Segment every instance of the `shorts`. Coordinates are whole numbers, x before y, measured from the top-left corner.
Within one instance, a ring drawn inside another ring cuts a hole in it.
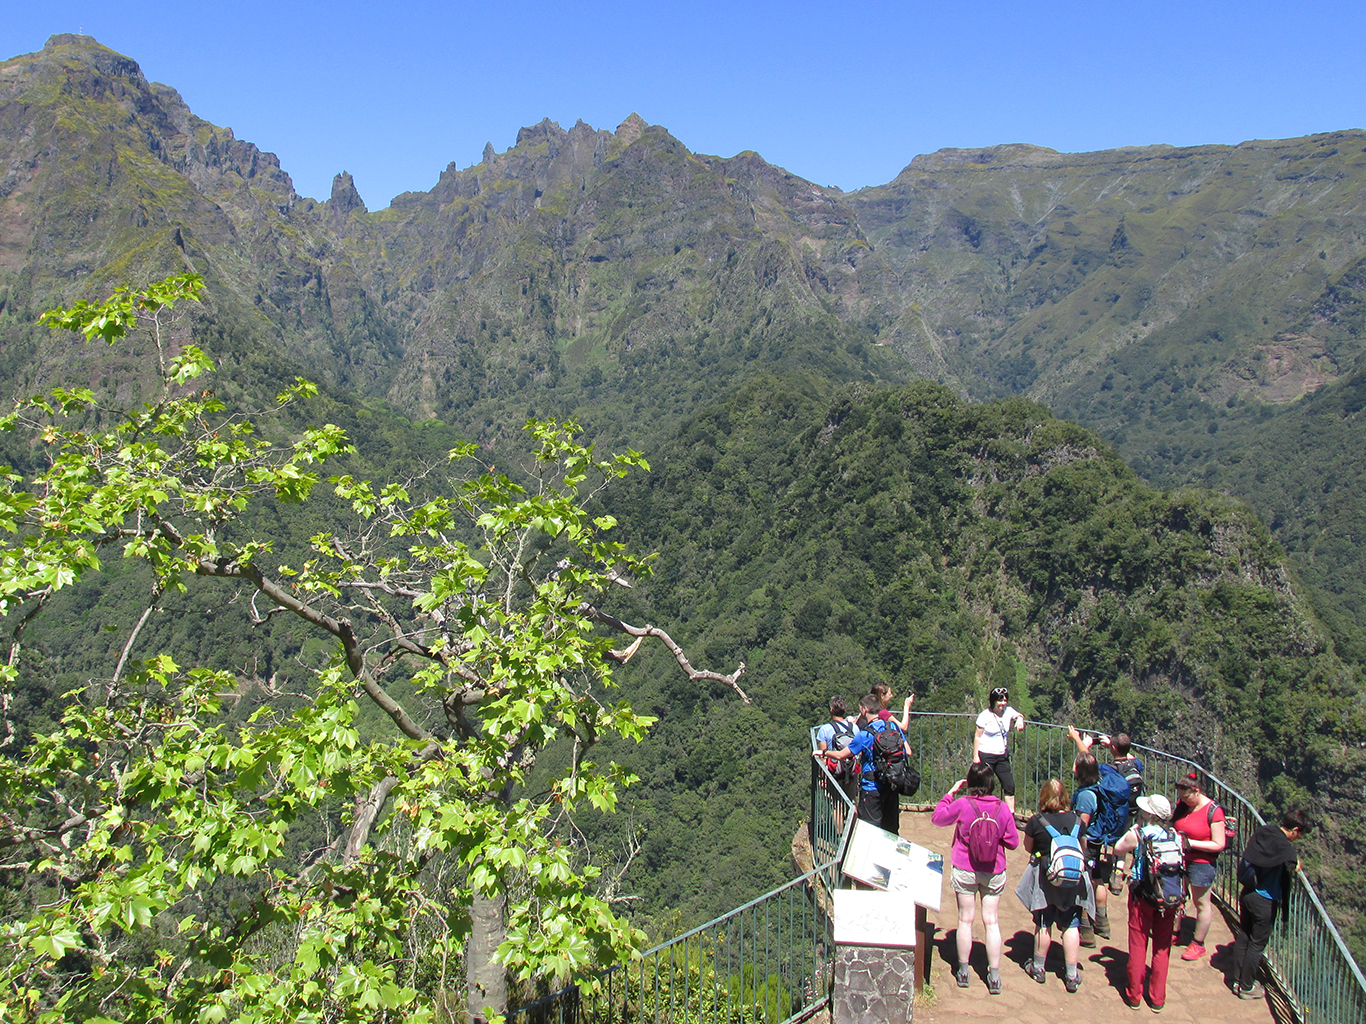
[[[1191,887],[1207,888],[1213,886],[1216,876],[1216,866],[1211,863],[1196,862],[1188,865],[1188,879]]]
[[[1016,786],[1008,753],[1002,754],[979,753],[979,758],[981,762],[991,767],[1002,788],[1003,796],[1015,796]]]
[[[1033,912],[1033,917],[1036,929],[1056,926],[1058,930],[1063,932],[1079,927],[1082,914],[1082,909],[1078,903],[1068,908],[1060,908],[1049,905],[1044,908]]]
[[[1088,840],[1087,845],[1087,858],[1092,862],[1091,877],[1098,884],[1109,885],[1115,866],[1114,854],[1107,852],[1103,844],[1093,843]]]
[[[973,871],[954,867],[951,873],[951,888],[956,893],[971,894],[979,894],[984,897],[999,896],[1004,892],[1006,880],[1006,871],[997,873]]]

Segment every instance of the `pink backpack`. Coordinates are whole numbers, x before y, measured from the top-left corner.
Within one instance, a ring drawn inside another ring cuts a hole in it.
[[[978,811],[978,815],[967,828],[966,837],[970,863],[976,871],[994,872],[1000,845],[1001,827],[994,814],[994,806],[984,810],[973,801],[972,806]]]

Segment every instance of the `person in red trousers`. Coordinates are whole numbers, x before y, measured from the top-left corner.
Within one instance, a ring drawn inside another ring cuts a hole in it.
[[[1123,994],[1126,1004],[1135,1010],[1142,1007],[1144,986],[1144,973],[1148,973],[1148,1002],[1153,1012],[1161,1012],[1166,1002],[1166,984],[1174,927],[1181,911],[1181,905],[1163,908],[1147,896],[1143,882],[1145,865],[1141,853],[1136,856],[1128,900],[1129,914],[1129,955],[1126,990]],[[1154,839],[1166,838],[1180,848],[1179,840],[1171,825],[1172,807],[1166,797],[1155,794],[1138,798],[1140,820],[1115,844],[1114,853],[1119,859],[1131,851],[1140,850],[1141,844]],[[1147,971],[1147,954],[1150,941],[1152,949],[1151,970]]]

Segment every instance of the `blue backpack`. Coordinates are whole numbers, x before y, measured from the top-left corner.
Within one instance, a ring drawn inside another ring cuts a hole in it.
[[[1095,816],[1088,826],[1088,840],[1112,846],[1126,831],[1129,819],[1130,784],[1123,774],[1108,763],[1099,764],[1099,781],[1096,786],[1099,807]]]
[[[1044,865],[1044,875],[1048,882],[1058,889],[1074,889],[1082,884],[1086,863],[1079,840],[1080,824],[1078,820],[1068,834],[1061,833],[1052,825],[1042,822],[1052,838],[1051,852]]]

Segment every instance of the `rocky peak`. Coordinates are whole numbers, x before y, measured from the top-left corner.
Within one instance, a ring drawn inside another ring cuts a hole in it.
[[[329,211],[334,218],[343,217],[354,210],[364,213],[368,211],[356,188],[351,174],[344,170],[334,177],[328,207]]]
[[[638,113],[632,112],[617,128],[614,134],[623,144],[628,145],[640,138],[649,125]]]
[[[63,57],[74,58],[94,70],[107,76],[127,79],[139,86],[146,86],[146,80],[137,62],[102,45],[92,36],[69,33],[51,35],[44,46],[43,54],[58,54]]]
[[[519,128],[515,145],[520,146],[524,141],[534,144],[544,141],[554,143],[564,138],[566,134],[558,123],[547,117],[536,125]]]

